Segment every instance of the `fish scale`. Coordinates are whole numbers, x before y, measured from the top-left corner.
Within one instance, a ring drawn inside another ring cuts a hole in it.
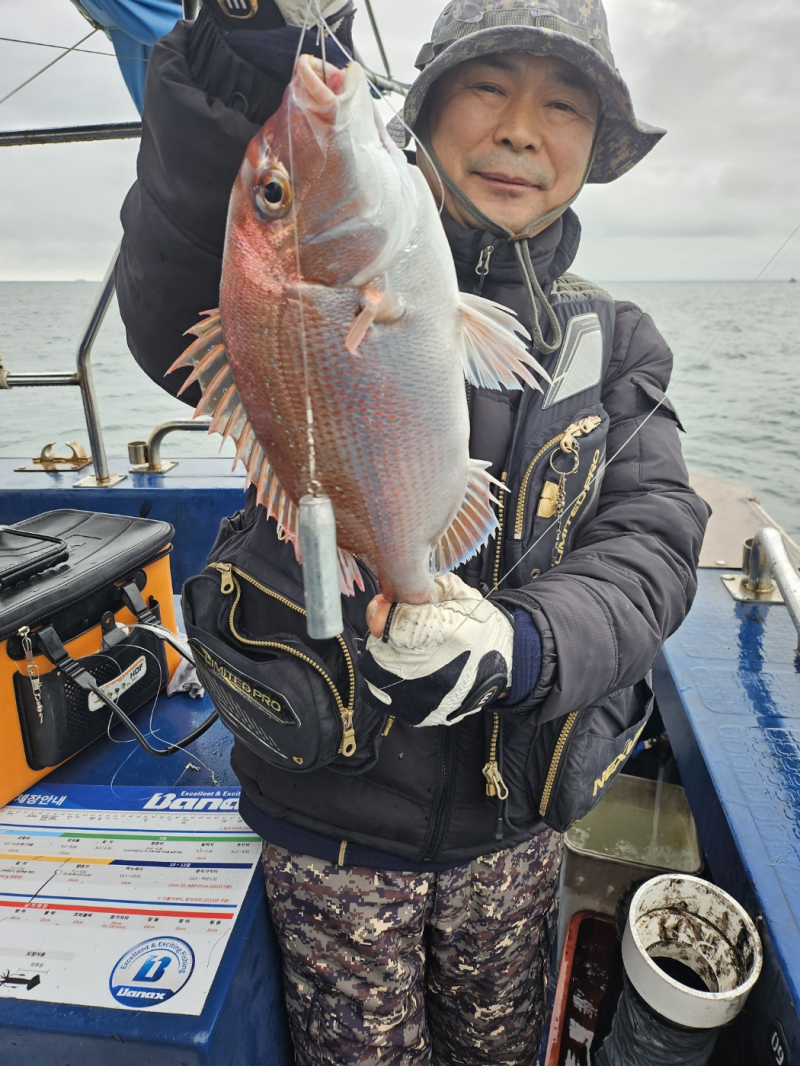
[[[507,310],[484,299],[459,293],[453,263],[432,195],[422,175],[392,143],[375,108],[363,70],[354,62],[344,72],[328,69],[323,83],[319,61],[302,55],[281,107],[250,143],[232,193],[225,244],[220,305],[192,330],[197,338],[174,366],[192,365],[203,394],[197,411],[213,415],[212,430],[232,437],[259,498],[302,562],[297,525],[298,504],[310,485],[307,396],[312,407],[316,483],[332,501],[336,522],[341,591],[350,593],[362,580],[354,555],[370,568],[386,598],[421,603],[430,597],[433,575],[455,567],[479,549],[498,527],[488,463],[469,457],[469,419],[463,380],[482,387],[539,388],[534,372],[546,376],[525,345],[526,331]]]

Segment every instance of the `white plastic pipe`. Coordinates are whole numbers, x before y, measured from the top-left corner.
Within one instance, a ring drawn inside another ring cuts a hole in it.
[[[623,938],[622,953],[625,970],[636,991],[654,1011],[668,1020],[685,1027],[700,1029],[716,1028],[732,1020],[742,1008],[761,971],[762,947],[755,925],[741,906],[729,895],[717,887],[699,878],[687,875],[666,874],[647,881],[634,896]],[[658,958],[675,960],[689,967],[707,987],[708,991],[700,991],[686,986],[664,972],[656,962]]]

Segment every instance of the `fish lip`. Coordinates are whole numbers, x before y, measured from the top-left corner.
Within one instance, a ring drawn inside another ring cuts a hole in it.
[[[321,61],[303,52],[298,58],[295,68],[295,97],[299,88],[303,93],[302,107],[313,109],[318,115],[335,117],[341,109],[349,104],[357,89],[359,69],[357,63],[351,62],[343,71],[327,63],[326,69],[344,77],[341,92],[334,92],[322,79],[317,70],[317,65],[322,66]]]

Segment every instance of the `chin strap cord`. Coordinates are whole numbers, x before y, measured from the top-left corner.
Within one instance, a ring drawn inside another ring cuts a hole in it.
[[[598,121],[588,163],[579,187],[568,201],[532,222],[518,233],[496,222],[476,207],[445,170],[435,154],[426,133],[415,132],[415,136],[424,149],[439,178],[459,205],[477,222],[488,230],[504,236],[513,247],[527,292],[531,309],[531,334],[534,347],[542,354],[551,354],[561,347],[563,337],[559,322],[540,285],[531,260],[529,244],[531,230],[545,228],[563,214],[575,201],[585,185],[594,162],[598,140],[604,124]],[[549,344],[544,339],[539,322],[540,309],[545,315],[552,331],[553,344]]]

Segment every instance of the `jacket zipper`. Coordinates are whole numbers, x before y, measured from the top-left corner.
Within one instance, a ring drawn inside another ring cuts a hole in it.
[[[494,244],[489,244],[481,250],[475,272],[479,277],[480,280],[474,290],[476,295],[482,295],[484,284],[490,268],[490,263],[493,255],[496,249]]]
[[[430,843],[419,861],[431,861],[437,853],[443,834],[442,824],[448,804],[448,798],[450,770],[454,747],[457,741],[457,731],[453,729],[447,729],[444,739],[444,749],[442,762],[441,787],[436,802],[432,831],[430,837]]]
[[[504,500],[505,492],[501,491],[498,496],[498,527],[496,533],[495,554],[492,578],[493,584],[493,589],[496,589],[500,581],[500,572],[505,522],[505,504]],[[508,474],[504,471],[501,476],[501,481],[504,486],[506,485]]]
[[[579,713],[575,711],[568,715],[556,741],[541,797],[539,813],[542,817],[546,816],[559,766],[571,732]]]
[[[599,426],[602,420],[599,416],[588,416],[573,423],[562,432],[545,443],[532,459],[527,468],[521,484],[517,505],[515,520],[514,535],[514,540],[520,540],[523,534],[524,516],[528,486],[535,468],[547,451],[553,446],[589,433]]]
[[[493,728],[490,743],[489,759],[482,772],[486,780],[486,794],[490,797],[496,797],[503,803],[508,797],[509,791],[500,773],[497,756],[497,750],[500,725],[500,715],[496,710],[493,714]]]
[[[310,657],[290,646],[276,641],[260,641],[246,638],[237,631],[235,623],[235,612],[241,597],[241,586],[237,578],[242,578],[262,592],[305,617],[307,612],[292,601],[268,588],[241,569],[228,563],[214,563],[207,564],[221,574],[221,591],[224,596],[236,592],[229,614],[229,627],[235,639],[246,645],[279,649],[305,662],[324,678],[333,695],[342,720],[343,733],[339,751],[345,757],[351,757],[357,749],[353,720],[356,683],[353,661],[343,636],[337,637],[345,659],[349,681],[349,696],[347,706],[343,703],[335,684],[329,674]]]

